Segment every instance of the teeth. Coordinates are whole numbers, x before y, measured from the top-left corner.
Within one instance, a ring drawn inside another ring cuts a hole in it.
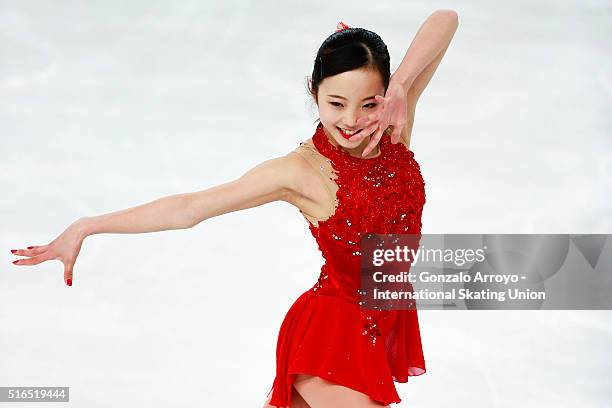
[[[352,135],[358,132],[359,131],[348,131],[344,129],[340,128],[342,132],[348,135]]]

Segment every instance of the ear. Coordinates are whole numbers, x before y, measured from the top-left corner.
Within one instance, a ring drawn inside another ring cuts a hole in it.
[[[315,94],[313,89],[312,88],[311,86],[311,93],[313,96],[314,100],[317,105],[319,104],[318,99],[318,94]]]

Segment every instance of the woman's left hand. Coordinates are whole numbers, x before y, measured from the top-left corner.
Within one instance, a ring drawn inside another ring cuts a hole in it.
[[[367,156],[376,146],[379,142],[384,131],[391,132],[391,142],[395,144],[399,142],[401,133],[407,122],[407,95],[402,85],[391,81],[386,92],[385,98],[377,94],[375,98],[379,105],[374,113],[358,119],[357,126],[367,126],[360,134],[348,139],[352,141],[361,140],[368,135],[372,134],[370,141],[362,153],[362,157]],[[392,129],[387,130],[388,127],[392,127]]]

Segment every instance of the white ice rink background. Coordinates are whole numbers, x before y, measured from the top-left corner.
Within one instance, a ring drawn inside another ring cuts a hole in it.
[[[315,52],[339,21],[376,31],[390,47],[392,72],[397,68],[419,26],[435,8],[452,8],[459,13],[459,27],[441,65],[419,101],[411,144],[427,185],[422,233],[612,233],[612,2],[591,0],[476,2],[387,1],[291,2],[111,1],[0,1],[0,242],[2,248],[0,282],[0,386],[71,386],[71,407],[261,407],[274,378],[276,335],[290,304],[316,281],[323,260],[301,214],[287,203],[278,202],[209,219],[193,229],[136,235],[106,234],[87,237],[75,266],[74,285],[67,288],[59,260],[31,267],[12,265],[11,249],[48,243],[75,220],[138,205],[168,195],[201,190],[235,179],[260,162],[286,154],[313,133],[317,110],[306,94],[305,77],[311,74]],[[611,311],[423,311],[419,313],[427,373],[397,386],[404,407],[612,407],[612,320]]]

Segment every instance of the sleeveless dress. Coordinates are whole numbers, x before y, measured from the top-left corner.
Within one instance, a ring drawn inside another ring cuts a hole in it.
[[[362,234],[420,234],[422,209],[425,203],[424,181],[413,153],[402,143],[392,144],[388,135],[384,134],[379,143],[379,155],[366,159],[355,157],[330,142],[320,122],[311,141],[303,142],[289,154],[298,154],[310,163],[320,175],[334,201],[326,219],[319,219],[301,211],[324,259],[318,281],[292,304],[280,327],[276,352],[276,375],[268,396],[273,392],[268,404],[279,407],[291,406],[292,385],[298,373],[313,375],[366,394],[373,400],[385,404],[401,402],[393,381],[406,383],[409,376],[418,376],[426,372],[421,342],[417,310],[368,310],[360,307],[360,242]]]

